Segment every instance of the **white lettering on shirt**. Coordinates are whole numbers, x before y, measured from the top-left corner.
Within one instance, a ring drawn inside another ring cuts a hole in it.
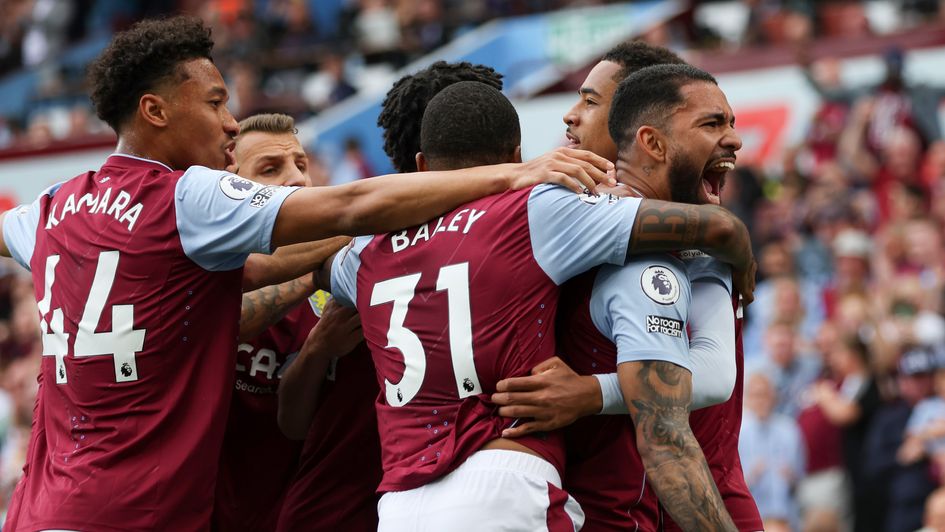
[[[392,252],[396,253],[423,242],[427,242],[440,233],[455,233],[468,234],[472,227],[487,211],[472,209],[462,209],[452,216],[447,223],[443,217],[438,218],[437,223],[431,232],[428,223],[420,225],[412,239],[407,234],[407,230],[391,235]]]
[[[54,203],[50,209],[45,229],[49,230],[57,226],[70,215],[85,212],[89,214],[102,214],[112,217],[120,223],[127,226],[128,232],[132,231],[143,210],[143,204],[137,203],[128,208],[133,196],[119,189],[113,202],[112,198],[112,189],[108,188],[94,196],[90,193],[86,193],[77,200],[74,193],[67,196],[64,201]],[[61,211],[57,219],[56,212],[62,204]]]

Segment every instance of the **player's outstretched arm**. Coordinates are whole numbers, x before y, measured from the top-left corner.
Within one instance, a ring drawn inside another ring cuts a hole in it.
[[[244,267],[243,280],[243,291],[247,292],[268,286],[291,281],[318,269],[327,258],[331,256],[350,241],[349,237],[340,236],[321,240],[291,245],[278,248],[272,255],[256,254],[250,254]]]
[[[244,271],[244,290],[248,284],[268,283],[286,274],[298,272],[299,277],[283,283],[266,286],[243,294],[241,310],[239,340],[244,341],[256,337],[315,291],[313,270],[317,271],[329,264],[335,253],[351,240],[347,237],[338,237],[319,241],[282,247],[272,256],[254,254],[250,256]],[[273,265],[271,259],[276,259],[277,264]],[[253,277],[251,282],[247,280],[247,276]],[[287,252],[279,256],[282,251]]]
[[[268,286],[243,294],[241,308],[239,338],[241,342],[251,340],[280,320],[290,311],[314,292],[314,287],[311,275],[305,275],[296,279],[276,285]]]
[[[332,300],[325,307],[322,317],[310,333],[297,357],[285,370],[278,389],[278,410],[277,419],[280,429],[287,438],[298,440],[305,439],[317,408],[317,399],[328,368],[332,358],[342,357],[351,352],[363,339],[359,316],[354,309],[343,307]]]
[[[622,390],[636,429],[637,446],[646,471],[660,501],[672,518],[684,530],[737,531],[727,511],[711,474],[703,453],[689,426],[689,407],[691,399],[691,378],[688,370],[667,361],[641,361],[618,364],[618,373]]]
[[[587,151],[560,148],[526,163],[497,165],[444,172],[427,172],[376,177],[338,186],[301,189],[289,196],[282,205],[276,220],[271,239],[273,247],[345,234],[356,235],[383,233],[422,223],[459,205],[492,194],[523,188],[544,182],[561,184],[579,193],[585,189],[595,191],[595,183],[614,183],[612,163]]]
[[[733,266],[735,272],[733,276],[735,290],[741,294],[746,305],[753,300],[754,280],[756,267],[748,231],[744,224],[732,213],[721,207],[713,205],[697,205],[674,203],[656,200],[643,199],[637,212],[627,253],[633,254],[699,249]]]

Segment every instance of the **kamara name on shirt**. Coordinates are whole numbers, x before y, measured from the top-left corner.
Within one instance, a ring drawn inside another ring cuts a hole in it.
[[[438,218],[432,230],[429,228],[432,221],[418,226],[417,230],[412,239],[408,236],[408,229],[391,236],[391,242],[394,254],[422,242],[427,242],[441,232],[459,232],[466,235],[474,223],[488,212],[474,209],[462,209],[454,214],[448,221],[442,216]]]
[[[80,212],[86,212],[90,214],[100,214],[114,217],[119,223],[126,224],[129,232],[132,230],[143,209],[143,204],[137,203],[128,208],[132,199],[131,195],[121,189],[114,193],[112,188],[107,188],[94,196],[89,192],[76,199],[75,194],[71,194],[63,201],[52,204],[45,229],[48,230],[56,226],[68,216]],[[60,199],[56,195],[53,199]]]

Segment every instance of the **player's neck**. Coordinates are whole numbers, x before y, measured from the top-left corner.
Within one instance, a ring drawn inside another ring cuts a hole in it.
[[[626,159],[618,155],[616,163],[616,180],[628,190],[628,195],[649,199],[670,200],[668,190],[661,190],[653,184],[663,181],[657,173],[659,170],[650,166]]]
[[[115,152],[116,153],[127,155],[143,159],[159,162],[171,168],[170,161],[166,157],[162,157],[160,153],[146,147],[147,144],[136,140],[132,135],[124,135],[119,137]]]

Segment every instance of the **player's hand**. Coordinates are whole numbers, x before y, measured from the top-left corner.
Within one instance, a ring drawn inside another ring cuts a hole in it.
[[[504,431],[502,436],[510,438],[519,437],[530,433],[554,430],[569,425],[581,417],[596,414],[602,407],[602,396],[598,380],[592,376],[582,376],[577,374],[558,357],[552,357],[533,368],[531,376],[510,378],[499,381],[496,386],[496,392],[492,396],[492,401],[500,406],[498,413],[504,417],[530,419]]]
[[[749,267],[744,270],[735,270],[733,273],[733,285],[735,290],[741,297],[743,307],[746,307],[754,300],[754,294],[757,266],[756,260],[752,259]]]
[[[342,306],[333,299],[326,304],[320,319],[310,332],[302,348],[301,353],[310,353],[310,356],[341,357],[351,352],[357,345],[363,341],[363,333],[359,315],[355,309]]]
[[[542,183],[555,183],[566,187],[579,194],[588,192],[596,195],[598,183],[610,186],[616,185],[615,170],[612,162],[589,151],[560,147],[528,162],[516,165],[512,171],[511,190],[517,190]]]

